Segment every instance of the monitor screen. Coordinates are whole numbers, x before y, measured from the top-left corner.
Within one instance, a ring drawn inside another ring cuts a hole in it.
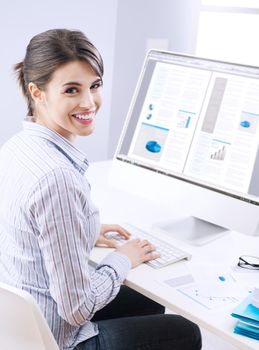
[[[259,68],[244,66],[163,52],[151,51],[147,57],[121,140],[116,155],[118,159],[140,166],[202,186],[236,197],[242,200],[251,201],[258,205],[259,201],[259,153]]]
[[[247,233],[252,233],[258,225],[259,213],[259,68],[189,56],[175,53],[151,50],[145,60],[114,159],[121,169],[125,167],[128,177],[126,186],[128,190],[132,189],[143,192],[149,183],[146,193],[150,193],[150,197],[156,198],[162,204],[178,196],[183,208],[192,205],[191,211],[196,212],[195,217],[229,229]],[[127,176],[120,173],[116,181],[124,181]],[[174,202],[171,208],[176,208],[178,202]],[[154,183],[158,187],[154,193]],[[188,194],[184,198],[184,191]]]

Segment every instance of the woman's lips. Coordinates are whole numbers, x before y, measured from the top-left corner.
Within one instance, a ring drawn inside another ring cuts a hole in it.
[[[94,119],[95,113],[93,112],[89,112],[85,113],[76,113],[71,115],[80,123],[86,125],[91,124],[93,121],[93,117]]]

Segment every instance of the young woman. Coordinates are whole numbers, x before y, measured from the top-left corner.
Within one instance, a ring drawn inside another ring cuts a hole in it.
[[[82,32],[63,29],[47,31],[33,37],[28,46],[24,60],[14,67],[28,106],[28,116],[23,125],[23,130],[12,138],[0,149],[0,280],[9,284],[26,290],[35,297],[55,337],[60,349],[101,349],[105,350],[168,349],[201,349],[201,341],[199,328],[191,322],[177,315],[163,315],[164,307],[121,285],[129,270],[144,262],[157,257],[154,247],[147,241],[136,240],[128,242],[108,255],[97,267],[94,271],[89,270],[88,262],[91,249],[97,244],[106,244],[113,247],[113,242],[106,239],[104,234],[113,230],[128,239],[129,233],[118,225],[100,225],[98,211],[90,197],[90,188],[85,175],[88,165],[87,157],[73,145],[76,135],[85,136],[90,135],[94,130],[95,119],[102,102],[101,92],[102,88],[103,64],[100,54]]]

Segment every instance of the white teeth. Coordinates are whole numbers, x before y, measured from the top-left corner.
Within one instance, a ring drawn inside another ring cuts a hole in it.
[[[92,118],[93,118],[94,114],[95,113],[91,113],[89,114],[85,115],[87,114],[73,114],[73,116],[79,119],[83,119],[86,120]]]

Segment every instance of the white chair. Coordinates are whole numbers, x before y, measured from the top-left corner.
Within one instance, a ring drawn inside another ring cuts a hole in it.
[[[45,319],[42,314],[40,309],[33,297],[28,292],[0,283],[0,348],[8,350],[59,350],[58,346]]]

